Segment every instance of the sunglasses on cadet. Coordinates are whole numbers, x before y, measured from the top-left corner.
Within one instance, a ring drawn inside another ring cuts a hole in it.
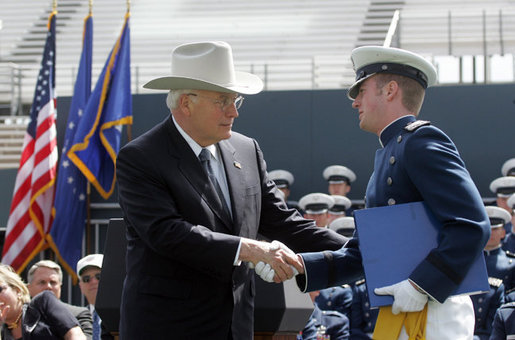
[[[82,282],[87,283],[89,283],[92,278],[93,277],[89,275],[85,275],[81,277]],[[101,274],[99,273],[95,274],[94,277],[98,280],[96,281],[100,281]]]

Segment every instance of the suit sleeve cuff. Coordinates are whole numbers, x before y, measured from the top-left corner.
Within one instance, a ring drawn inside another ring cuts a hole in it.
[[[233,262],[233,266],[240,266],[242,261],[238,259],[240,258],[239,257],[241,246],[241,237],[238,244],[238,246],[235,257]]]

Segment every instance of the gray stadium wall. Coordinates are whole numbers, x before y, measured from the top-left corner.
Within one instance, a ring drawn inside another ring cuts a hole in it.
[[[268,170],[281,168],[290,170],[295,176],[291,199],[298,200],[302,195],[312,192],[326,192],[327,186],[322,177],[322,170],[330,164],[343,164],[356,172],[357,178],[348,197],[358,200],[363,198],[368,178],[372,171],[375,150],[380,147],[377,136],[359,130],[358,116],[343,90],[301,91],[274,91],[246,97],[233,129],[256,139],[264,152]],[[492,85],[440,86],[428,89],[420,119],[429,120],[448,134],[455,142],[482,196],[487,198],[493,196],[488,187],[490,182],[501,175],[501,166],[506,160],[515,156],[514,139],[515,117],[515,83]],[[132,129],[133,137],[140,135],[169,115],[165,102],[166,93],[133,95],[134,124]],[[16,170],[0,170],[0,227],[6,227]],[[58,141],[60,145],[63,140],[70,97],[63,97],[58,99]],[[110,200],[116,201],[116,192]]]

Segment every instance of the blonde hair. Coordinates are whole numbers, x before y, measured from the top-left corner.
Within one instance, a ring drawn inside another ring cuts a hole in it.
[[[26,303],[30,302],[30,295],[28,290],[25,284],[21,278],[14,270],[10,265],[0,264],[0,282],[4,282],[19,293],[21,302]]]
[[[382,89],[387,83],[394,80],[402,91],[402,103],[405,108],[417,115],[421,109],[425,94],[425,90],[420,83],[413,79],[400,75],[385,73],[380,73],[376,75],[376,85],[378,90]]]

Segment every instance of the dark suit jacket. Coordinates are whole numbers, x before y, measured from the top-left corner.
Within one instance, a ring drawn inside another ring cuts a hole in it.
[[[68,309],[72,314],[78,321],[83,332],[86,335],[87,339],[91,339],[93,332],[92,320],[92,316],[89,310],[85,307],[77,306],[66,303],[64,303]]]
[[[121,339],[229,339],[251,339],[253,335],[253,318],[254,276],[245,263],[240,266],[233,265],[240,237],[256,238],[258,232],[271,239],[280,240],[296,251],[340,248],[347,239],[326,229],[317,228],[313,222],[305,220],[294,210],[287,208],[273,182],[268,179],[262,153],[256,141],[234,132],[231,138],[218,143],[224,163],[232,204],[233,220],[225,215],[216,193],[196,156],[169,117],[151,130],[128,144],[120,150],[117,161],[117,175],[119,187],[119,199],[127,226],[127,271],[122,296],[120,331]]]

